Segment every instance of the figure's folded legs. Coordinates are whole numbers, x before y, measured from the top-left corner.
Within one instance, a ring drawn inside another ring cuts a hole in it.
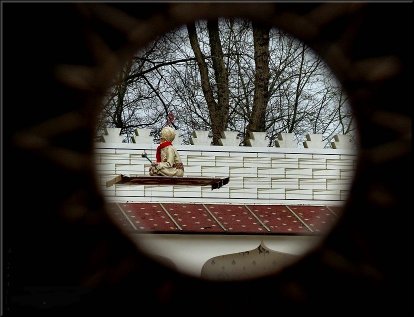
[[[149,170],[149,175],[152,176],[157,175],[157,171],[155,167],[151,166]]]

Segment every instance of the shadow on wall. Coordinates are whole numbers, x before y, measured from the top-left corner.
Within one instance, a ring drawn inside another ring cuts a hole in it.
[[[149,310],[154,315],[166,315],[179,310],[184,315],[255,315],[282,312],[292,315],[400,315],[411,312],[412,246],[408,235],[411,231],[411,146],[410,141],[411,119],[411,31],[406,25],[411,17],[409,4],[328,3],[324,4],[186,4],[182,3],[132,4],[51,4],[7,3],[2,6],[3,13],[4,130],[4,232],[5,304],[3,313],[7,316],[38,315],[136,315]],[[210,282],[181,275],[138,252],[132,241],[119,231],[106,214],[104,200],[96,183],[92,159],[95,115],[108,82],[117,71],[119,61],[124,61],[154,37],[188,21],[218,15],[240,16],[276,24],[305,42],[323,57],[347,90],[359,127],[361,149],[354,183],[342,218],[320,247],[279,274],[244,282]],[[384,41],[384,34],[393,34]]]

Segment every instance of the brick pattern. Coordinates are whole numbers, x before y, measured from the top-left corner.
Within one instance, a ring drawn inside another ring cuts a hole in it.
[[[111,201],[123,202],[128,201],[142,202],[155,201],[163,202],[238,203],[251,203],[272,204],[283,203],[287,201],[297,204],[335,204],[346,200],[355,170],[357,157],[354,150],[342,149],[286,149],[266,147],[237,147],[181,145],[176,145],[185,167],[185,176],[230,177],[229,184],[219,189],[211,190],[210,186],[144,185],[116,185],[106,189],[105,182],[120,174],[131,176],[142,175],[147,175],[150,163],[140,155],[145,151],[151,159],[155,157],[156,144],[152,144],[147,147],[137,144],[113,144],[97,143],[95,152],[96,166],[101,188],[105,196]]]

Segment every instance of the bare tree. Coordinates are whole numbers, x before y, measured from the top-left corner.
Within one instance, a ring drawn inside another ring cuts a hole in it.
[[[161,37],[136,54],[135,58],[114,81],[113,89],[109,92],[100,120],[100,126],[120,126],[124,134],[132,135],[134,128],[151,127],[155,136],[166,122],[166,116],[172,111],[177,119],[173,123],[186,145],[193,130],[212,130],[213,144],[217,145],[222,131],[227,129],[239,132],[243,144],[250,131],[266,131],[271,146],[279,132],[295,133],[300,146],[305,133],[322,133],[327,144],[335,133],[352,134],[355,129],[347,99],[340,86],[321,59],[308,47],[280,30],[266,27],[241,19],[218,19],[188,24]]]
[[[253,21],[252,26],[253,30],[254,52],[255,69],[254,92],[254,98],[252,111],[249,118],[249,123],[247,127],[247,135],[255,131],[265,131],[266,110],[269,97],[268,93],[270,76],[269,71],[269,35],[270,27],[256,24]]]
[[[209,78],[207,64],[204,56],[200,49],[195,23],[191,23],[187,25],[190,42],[195,55],[200,73],[202,85],[202,89],[207,103],[210,116],[211,125],[213,136],[213,145],[219,145],[219,139],[227,124],[229,109],[229,98],[228,77],[227,70],[225,66],[221,42],[219,33],[218,20],[217,19],[207,21],[207,27],[209,36],[212,62],[216,84],[217,97],[215,99],[212,83]]]

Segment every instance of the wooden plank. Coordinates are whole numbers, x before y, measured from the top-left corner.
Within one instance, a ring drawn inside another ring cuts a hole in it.
[[[216,189],[221,187],[229,183],[229,177],[185,177],[187,176],[179,177],[153,176],[138,176],[132,177],[126,176],[121,174],[106,183],[106,186],[109,187],[115,184],[132,185],[175,185],[198,186],[202,186],[211,185],[211,190]]]
[[[122,181],[122,175],[117,175],[117,176],[110,180],[106,182],[106,187],[111,187],[113,185]]]

